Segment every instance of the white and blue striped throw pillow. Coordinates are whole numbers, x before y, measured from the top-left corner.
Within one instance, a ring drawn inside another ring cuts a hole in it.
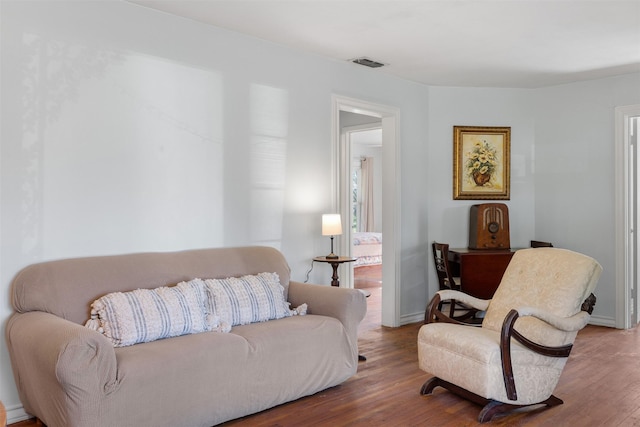
[[[152,289],[140,289],[128,292],[118,292],[107,294],[92,303],[91,319],[87,321],[86,326],[104,334],[116,348],[181,335],[203,332],[212,330],[207,318],[208,312],[206,303],[207,299],[204,282],[200,280],[193,280],[188,282],[183,282],[175,286]]]
[[[285,300],[283,287],[280,283],[278,273],[264,273],[253,275],[247,275],[240,277],[233,277],[222,279],[205,279],[206,288],[209,298],[209,310],[219,318],[222,324],[227,324],[234,326],[288,317],[294,314],[289,308],[289,303]]]

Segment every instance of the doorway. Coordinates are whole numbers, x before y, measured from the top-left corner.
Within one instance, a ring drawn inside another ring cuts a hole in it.
[[[399,223],[400,214],[399,191],[400,181],[397,177],[399,154],[399,139],[397,133],[397,124],[399,120],[399,112],[396,108],[338,96],[332,96],[332,118],[332,161],[334,181],[333,190],[335,209],[344,218],[352,218],[353,208],[352,199],[353,195],[352,188],[353,171],[351,147],[346,134],[343,130],[344,113],[366,116],[377,123],[381,130],[382,140],[380,167],[382,176],[381,183],[381,229],[383,237],[382,246],[381,324],[385,326],[395,327],[400,325],[400,314],[399,247],[400,228]],[[338,246],[341,252],[353,257],[353,227],[344,227]],[[341,275],[345,280],[340,283],[346,287],[354,288],[353,265],[346,264]]]
[[[351,238],[345,240],[351,243],[350,256],[356,260],[350,266],[349,272],[353,274],[353,287],[362,290],[367,296],[367,314],[360,326],[360,331],[377,327],[381,324],[382,251],[383,236],[382,231],[382,124],[380,118],[341,111],[340,118],[342,138],[350,153],[350,181],[351,201],[348,218],[344,220],[351,233]]]
[[[616,265],[616,317],[615,322],[617,328],[630,328],[640,323],[640,301],[638,289],[638,271],[640,251],[638,245],[637,229],[640,224],[640,196],[638,192],[640,185],[640,150],[638,150],[638,136],[640,132],[640,104],[615,108],[616,171],[616,249],[615,253]]]

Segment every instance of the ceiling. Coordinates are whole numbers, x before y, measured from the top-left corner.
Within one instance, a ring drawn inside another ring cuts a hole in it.
[[[421,0],[183,0],[130,0],[130,2],[248,35],[338,61],[344,61],[363,56],[388,65],[366,71],[392,75],[400,78],[433,86],[535,88],[624,74],[640,71],[640,0]]]
[[[373,129],[358,131],[352,133],[350,141],[353,143],[371,147],[382,147],[382,128]]]

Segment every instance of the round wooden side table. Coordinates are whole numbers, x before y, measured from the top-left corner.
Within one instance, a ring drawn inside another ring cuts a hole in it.
[[[331,258],[326,256],[313,257],[313,261],[318,262],[329,263],[332,267],[333,270],[331,286],[340,287],[339,278],[337,272],[337,270],[340,264],[344,263],[353,262],[357,260],[350,257],[346,257],[340,256],[335,258]]]

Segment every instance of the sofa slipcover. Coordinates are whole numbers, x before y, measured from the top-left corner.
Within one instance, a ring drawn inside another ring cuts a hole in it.
[[[26,412],[35,416],[48,426],[210,426],[257,412],[338,385],[357,372],[357,327],[367,311],[363,294],[357,290],[290,282],[290,271],[284,256],[276,249],[265,247],[239,247],[195,250],[165,253],[146,253],[70,259],[45,262],[27,267],[16,276],[12,288],[14,312],[7,325],[6,337],[17,388]],[[236,277],[263,272],[277,272],[291,307],[308,304],[308,314],[233,327],[230,333],[208,332],[180,336],[116,348],[101,334],[82,325],[89,317],[91,302],[108,293],[172,285],[190,279]]]

